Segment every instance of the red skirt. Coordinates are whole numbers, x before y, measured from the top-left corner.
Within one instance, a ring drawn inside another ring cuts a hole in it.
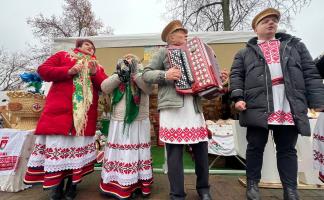
[[[137,189],[138,191],[139,189],[144,197],[148,196],[151,192],[150,186],[151,186],[153,182],[153,178],[149,180],[140,180],[136,183],[128,186],[123,186],[119,184],[115,181],[112,181],[108,183],[103,183],[102,179],[100,183],[100,188],[102,192],[103,193],[110,196],[116,197],[119,199],[127,199],[131,197],[133,192],[134,193]]]
[[[81,182],[83,176],[89,174],[94,171],[94,167],[95,161],[92,162],[79,169],[73,169],[54,172],[46,172],[44,171],[44,167],[28,167],[24,180],[24,183],[28,185],[39,184],[43,184],[43,188],[45,189],[49,189],[54,188],[59,185],[61,181],[68,177],[72,177],[72,182],[73,184],[77,184]]]

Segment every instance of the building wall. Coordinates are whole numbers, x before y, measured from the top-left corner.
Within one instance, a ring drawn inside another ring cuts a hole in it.
[[[125,48],[123,47],[119,47],[117,48],[98,48],[96,54],[97,57],[100,63],[104,66],[106,73],[110,75],[111,74],[115,71],[115,67],[118,59],[122,57],[124,55],[130,53],[137,55],[139,58],[144,60],[144,63],[143,61],[144,67],[149,62],[145,60],[144,59],[144,47],[129,47]],[[245,43],[226,43],[222,44],[211,44],[210,46],[212,47],[216,54],[219,63],[222,69],[225,68],[229,70],[233,61],[234,56],[237,51],[245,46]]]
[[[99,61],[105,68],[105,72],[109,75],[115,71],[116,61],[124,55],[130,53],[137,55],[143,61],[144,67],[149,61],[149,56],[146,56],[144,61],[144,53],[147,48],[141,47],[128,47],[126,48],[120,47],[118,48],[98,48],[96,54]],[[222,69],[226,68],[229,72],[234,56],[238,50],[245,46],[245,43],[223,43],[221,44],[213,44],[209,45],[213,48],[217,57],[219,63]],[[222,103],[222,98],[217,98],[212,100],[203,100],[202,105],[203,105],[204,115],[206,120],[218,120],[224,116],[224,111],[230,109],[228,105]],[[155,87],[154,91],[150,96],[150,113],[151,129],[152,143],[157,142],[159,126],[159,114],[157,110],[157,87]]]

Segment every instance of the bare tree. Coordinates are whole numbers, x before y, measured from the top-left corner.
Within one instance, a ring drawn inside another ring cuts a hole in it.
[[[22,82],[18,75],[22,73],[22,72],[31,71],[33,67],[30,67],[30,58],[25,56],[25,54],[18,52],[10,54],[4,50],[2,48],[0,51],[0,91],[21,89]]]
[[[100,19],[96,18],[89,0],[64,0],[62,16],[57,16],[53,15],[49,17],[45,17],[42,13],[36,16],[27,19],[27,23],[31,26],[34,36],[38,39],[40,43],[36,45],[28,45],[28,51],[24,51],[12,53],[9,53],[2,49],[0,49],[0,91],[5,90],[11,90],[18,89],[22,86],[22,82],[18,74],[28,71],[32,71],[51,54],[51,47],[54,38],[61,37],[79,37],[92,36],[100,34],[112,34],[113,30],[110,26],[104,27],[104,25]]]
[[[37,48],[33,47],[33,51],[40,60],[49,56],[51,51],[50,47],[53,40],[53,38],[64,37],[79,37],[92,36],[100,34],[113,34],[113,29],[109,26],[105,27],[102,21],[98,18],[96,18],[89,0],[64,0],[63,11],[62,16],[57,16],[53,15],[49,17],[45,17],[42,13],[34,17],[27,19],[27,23],[31,26],[34,36],[40,40],[43,45],[41,48]]]
[[[92,10],[92,6],[89,0],[65,0],[65,4],[63,6],[63,11],[62,16],[59,17],[54,15],[50,17],[45,17],[42,13],[32,18],[28,18],[27,22],[32,28],[34,35],[38,37],[52,38],[59,37],[73,37],[92,36],[96,35],[104,29],[104,25],[100,19],[96,19],[94,12]],[[104,30],[110,30],[110,34],[112,33],[112,29],[109,27]]]
[[[310,4],[311,0],[202,0],[198,1],[194,0],[166,0],[167,13],[165,13],[165,17],[172,19],[180,19],[187,28],[192,31],[219,31],[223,30],[227,31],[232,30],[250,30],[252,18],[263,9],[270,7],[277,8],[282,12],[281,23],[284,27],[291,29],[291,16],[299,12],[304,7]]]

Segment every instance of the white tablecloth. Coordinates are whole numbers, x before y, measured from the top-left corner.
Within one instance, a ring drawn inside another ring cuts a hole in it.
[[[35,138],[32,130],[28,131],[25,131],[13,129],[0,129],[0,157],[1,161],[0,174],[0,191],[15,192],[25,189],[29,187],[23,183],[23,179],[27,168],[27,163],[30,155],[33,149]]]
[[[232,124],[218,124],[214,123],[212,124],[208,124],[208,128],[212,133],[212,137],[208,142],[208,153],[211,154],[223,156],[232,156],[237,155],[234,146],[233,128]]]

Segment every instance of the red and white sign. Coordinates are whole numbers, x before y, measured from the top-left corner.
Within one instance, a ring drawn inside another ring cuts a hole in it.
[[[12,129],[0,129],[0,175],[10,175],[14,174],[19,161],[19,158],[21,154],[23,144],[27,135],[30,134],[30,131],[23,131]]]

